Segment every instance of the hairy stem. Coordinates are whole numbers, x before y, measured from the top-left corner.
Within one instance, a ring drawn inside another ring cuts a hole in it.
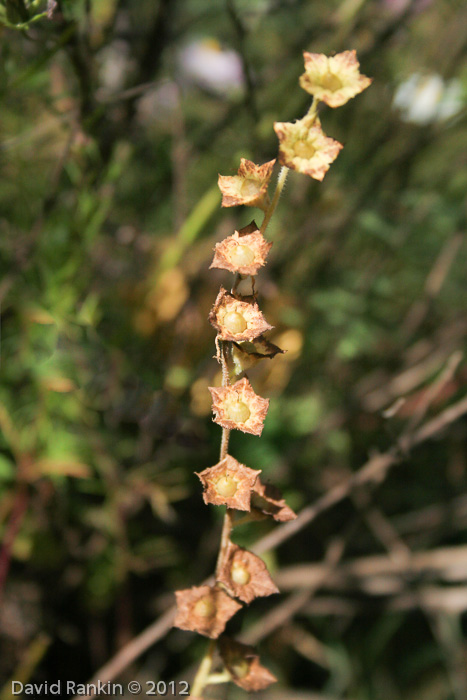
[[[289,168],[285,166],[282,166],[278,178],[275,192],[269,206],[265,212],[264,218],[260,230],[263,235],[270,221],[275,210],[287,178]]]
[[[220,460],[218,461],[221,461],[226,457],[228,453],[228,449],[230,434],[231,431],[229,429],[223,428],[222,433],[221,445],[220,452]]]
[[[233,525],[233,520],[234,510],[227,508],[225,513],[222,532],[221,537],[221,541],[218,556],[216,568],[216,578],[223,565],[225,557],[230,540],[230,536],[232,531]]]
[[[230,385],[230,379],[227,358],[227,351],[228,353],[227,344],[223,341],[221,341],[221,349],[220,356],[222,372],[222,386],[225,387]],[[222,461],[227,456],[230,434],[230,429],[224,428],[222,430],[222,435],[219,461]]]

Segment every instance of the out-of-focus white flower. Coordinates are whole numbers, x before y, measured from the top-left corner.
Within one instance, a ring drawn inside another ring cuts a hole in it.
[[[421,12],[429,7],[433,2],[433,0],[380,0],[383,6],[388,9],[391,13],[395,15],[402,14],[412,4],[410,11],[416,13]]]
[[[463,105],[461,85],[456,78],[446,83],[438,73],[424,76],[416,72],[397,88],[392,105],[400,111],[403,121],[424,125],[434,121],[440,121],[453,116],[459,112]]]
[[[130,49],[128,43],[122,40],[116,40],[99,51],[99,76],[102,89],[107,93],[113,93],[123,89],[126,79],[135,63],[131,60]]]
[[[213,39],[194,40],[179,51],[178,63],[181,76],[187,82],[192,83],[218,94],[223,95],[242,90],[245,82],[241,59],[237,52],[232,50],[222,49],[218,42]]]

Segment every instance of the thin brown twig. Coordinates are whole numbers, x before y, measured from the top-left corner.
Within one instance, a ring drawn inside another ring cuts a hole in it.
[[[444,547],[429,551],[419,552],[412,552],[410,560],[398,560],[382,555],[371,555],[347,561],[335,567],[333,571],[328,574],[326,583],[329,588],[342,590],[358,586],[362,582],[377,578],[381,581],[390,579],[403,582],[409,572],[417,577],[429,575],[445,581],[467,581],[467,545]],[[297,565],[285,568],[276,574],[276,581],[283,590],[294,590],[298,588],[306,588],[320,581],[327,570],[325,564],[319,563]],[[370,590],[364,583],[365,590]]]
[[[388,376],[379,369],[363,376],[355,385],[355,394],[365,410],[372,412],[377,412],[387,407],[390,403],[400,400],[425,382],[432,375],[439,372],[443,365],[454,352],[463,344],[467,330],[467,320],[464,314],[450,323],[443,325],[436,333],[433,339],[423,341],[415,343],[405,351],[402,361],[402,369],[392,376]]]
[[[417,300],[410,308],[401,326],[401,330],[404,336],[411,338],[423,322],[430,309],[431,304],[440,292],[451,267],[464,240],[466,234],[460,233],[456,233],[444,245],[426,279],[425,286],[422,298]]]
[[[416,409],[403,434],[405,436],[410,436],[423,420],[432,404],[440,394],[445,386],[452,380],[457,369],[463,358],[463,353],[460,351],[455,351],[447,361],[446,366],[437,379],[428,388]]]
[[[354,598],[346,598],[340,593],[336,595],[324,595],[311,600],[304,607],[302,612],[313,617],[320,616],[330,616],[351,617],[363,613],[367,615],[377,611],[405,611],[420,607],[420,600],[422,600],[424,609],[436,612],[464,613],[467,609],[467,585],[444,587],[432,585],[420,586],[417,591],[405,590],[390,597],[380,596],[359,601]]]

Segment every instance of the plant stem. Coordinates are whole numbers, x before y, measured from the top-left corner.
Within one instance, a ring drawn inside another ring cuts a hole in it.
[[[230,379],[227,358],[227,350],[226,343],[222,340],[221,351],[220,355],[222,372],[222,386],[225,387],[230,385]],[[220,451],[220,456],[219,461],[221,461],[227,456],[230,433],[230,429],[224,428],[222,430],[222,435]]]
[[[289,168],[283,165],[279,173],[275,192],[269,206],[266,211],[264,217],[260,230],[260,233],[264,234],[265,231],[274,212],[278,202],[286,180],[289,170]]]
[[[195,677],[190,692],[190,697],[199,697],[203,691],[208,679],[210,673],[215,647],[215,640],[210,640],[206,653],[202,660]]]
[[[227,456],[230,434],[231,431],[229,429],[223,428],[222,433],[221,445],[220,452],[220,457],[219,461],[221,461]]]
[[[315,97],[314,97],[311,105],[306,115],[307,118],[312,118],[314,122],[317,115],[317,110],[319,102],[319,100]]]
[[[230,678],[230,674],[223,673],[210,675],[212,663],[216,642],[212,639],[201,662],[193,683],[190,696],[199,697],[207,684],[214,683],[227,682]],[[217,577],[224,563],[234,523],[234,510],[227,508],[224,518],[220,544],[215,573]],[[285,165],[280,170],[274,195],[265,213],[260,232],[264,234],[277,205],[289,171]],[[227,344],[221,340],[220,358],[222,371],[222,386],[230,386],[230,380],[227,355],[228,349]],[[220,462],[227,456],[230,434],[230,429],[223,428],[220,451]],[[235,291],[242,277],[237,273],[231,293]]]
[[[211,685],[212,684],[217,684],[229,682],[232,680],[232,675],[227,671],[222,672],[210,674],[207,680],[207,684]]]
[[[219,551],[216,568],[216,578],[224,562],[225,556],[230,540],[230,536],[232,531],[233,525],[233,520],[234,510],[227,508],[224,518],[223,526]]]

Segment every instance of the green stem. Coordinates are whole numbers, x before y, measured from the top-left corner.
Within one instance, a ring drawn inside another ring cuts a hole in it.
[[[315,117],[316,118],[317,114],[317,110],[319,102],[319,100],[315,97],[314,97],[311,105],[306,115],[306,117],[312,118],[314,122]]]
[[[283,166],[280,170],[276,187],[274,194],[269,206],[266,211],[264,217],[260,230],[260,234],[264,234],[265,231],[275,210],[285,183],[289,171],[289,167]]]
[[[192,687],[190,691],[190,697],[200,697],[207,683],[212,664],[215,647],[215,641],[211,640],[209,643],[208,648],[201,662],[196,675],[194,679]]]
[[[208,676],[206,685],[217,684],[229,682],[232,678],[231,674],[226,670],[225,671],[211,674]]]

